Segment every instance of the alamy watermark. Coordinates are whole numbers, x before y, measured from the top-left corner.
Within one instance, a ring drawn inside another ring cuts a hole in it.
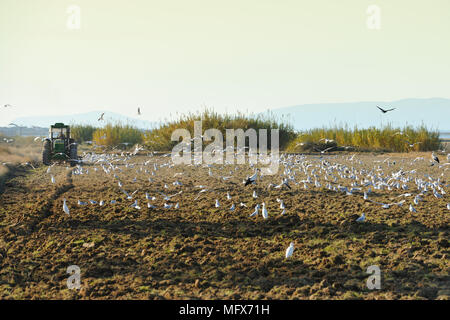
[[[254,165],[258,164],[267,166],[259,168],[264,175],[272,175],[277,173],[279,164],[279,129],[270,129],[270,156],[268,153],[268,129],[262,129],[257,130],[250,128],[245,131],[242,129],[226,129],[226,145],[224,148],[224,138],[221,131],[215,128],[207,129],[202,135],[202,121],[194,121],[194,137],[192,137],[188,129],[178,129],[174,130],[171,136],[171,141],[182,141],[175,146],[172,150],[172,161],[176,164],[223,164],[225,159],[226,164],[246,164],[246,154],[248,154],[248,159],[250,164]],[[213,140],[203,151],[203,140],[208,142]],[[248,145],[246,145],[246,139],[248,139]],[[237,140],[237,144],[235,148],[235,140]]]
[[[367,282],[367,288],[370,290],[378,289],[377,290],[381,289],[381,271],[379,267],[375,265],[372,265],[368,267],[366,272],[367,274],[371,274],[372,275],[368,277]]]
[[[66,25],[69,30],[77,30],[81,28],[81,8],[77,5],[71,5],[67,8],[66,12],[68,15]]]
[[[76,265],[72,265],[67,268],[67,273],[71,275],[67,280],[67,285],[68,289],[80,289],[81,287],[81,269]]]

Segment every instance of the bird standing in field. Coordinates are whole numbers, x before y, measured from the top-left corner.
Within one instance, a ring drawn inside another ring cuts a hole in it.
[[[63,202],[63,210],[68,216],[70,213],[70,212],[66,202],[66,200],[64,197]]]
[[[294,242],[291,242],[289,246],[286,250],[285,257],[287,259],[291,257],[293,253],[294,249]]]
[[[268,212],[266,208],[265,203],[263,203],[262,206],[262,212],[261,212],[264,219],[267,219],[268,217]]]
[[[381,110],[382,113],[387,113],[387,112],[395,110],[395,108],[387,109],[383,109],[378,106],[376,107],[380,110]]]
[[[356,222],[364,222],[366,218],[365,215],[365,213],[363,213],[360,217],[356,219]]]
[[[433,152],[435,151],[433,151],[431,156],[432,160],[438,163],[440,163],[440,161],[436,154]]]

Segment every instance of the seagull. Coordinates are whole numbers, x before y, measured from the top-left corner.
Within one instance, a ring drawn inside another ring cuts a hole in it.
[[[215,206],[216,208],[220,207],[220,204],[217,198],[215,201]]]
[[[83,201],[78,200],[78,205],[85,205],[88,203],[84,202],[81,202]]]
[[[70,213],[70,212],[66,202],[66,200],[64,197],[63,202],[63,210],[68,216]]]
[[[234,202],[230,208],[230,211],[234,211],[235,209],[235,205]]]
[[[365,213],[363,213],[360,217],[356,219],[356,222],[364,222],[366,217],[365,218]]]
[[[255,189],[253,192],[253,196],[252,194],[253,198],[257,198],[258,197]]]
[[[138,210],[142,209],[141,208],[138,204],[138,202],[136,198],[135,202],[130,206],[133,207]]]
[[[438,163],[440,163],[439,158],[435,155],[434,151],[433,151],[431,156],[432,160]]]
[[[294,242],[291,242],[289,246],[286,250],[285,256],[286,258],[287,259],[291,257],[293,253],[294,249]]]
[[[139,106],[138,109],[138,115],[141,115],[141,112]]]
[[[450,210],[450,203],[447,203],[447,209]]]
[[[410,146],[408,147],[412,148],[417,144],[421,144],[422,142],[411,143],[405,140],[405,142]]]
[[[410,203],[409,209],[410,211],[416,213],[417,211]]]
[[[262,215],[264,219],[267,219],[268,218],[268,214],[267,210],[265,206],[265,203],[263,203],[262,206]]]
[[[4,106],[5,108],[7,107],[11,107],[13,106],[9,104],[5,104]]]
[[[54,185],[55,182],[55,179],[53,175],[51,175],[51,181]]]
[[[252,217],[258,214],[259,209],[259,205],[258,203],[255,207],[255,211],[249,216]]]
[[[101,121],[105,119],[103,118],[105,113],[103,112],[99,118],[98,117],[98,121]]]
[[[378,106],[376,107],[379,109],[380,109],[382,113],[387,113],[387,112],[395,110],[395,108],[390,109],[386,109],[386,110],[381,108]]]
[[[246,186],[250,184],[255,184],[257,178],[257,174],[259,169],[256,169],[254,174],[252,176],[248,177],[247,178],[247,179],[243,181],[244,185],[245,186]]]

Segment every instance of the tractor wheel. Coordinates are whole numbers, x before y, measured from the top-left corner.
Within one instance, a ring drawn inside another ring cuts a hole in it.
[[[72,167],[76,165],[77,163],[77,161],[73,161],[78,159],[77,156],[77,146],[78,145],[74,144],[70,146],[70,164]]]
[[[44,165],[50,165],[50,159],[51,149],[51,145],[50,141],[46,140],[43,145],[43,147],[42,160]]]

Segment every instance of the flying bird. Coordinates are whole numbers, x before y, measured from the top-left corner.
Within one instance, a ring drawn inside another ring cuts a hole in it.
[[[245,186],[246,186],[250,184],[255,184],[257,178],[257,174],[259,169],[256,169],[254,174],[252,176],[248,177],[247,178],[247,179],[243,181],[244,185]]]
[[[382,113],[387,113],[387,112],[395,110],[397,108],[386,109],[386,110],[381,108],[378,106],[376,107],[380,110],[381,110]]]
[[[138,115],[141,115],[141,112],[139,106],[138,109]]]
[[[104,119],[103,117],[105,113],[102,113],[98,120],[99,121],[105,120]]]

